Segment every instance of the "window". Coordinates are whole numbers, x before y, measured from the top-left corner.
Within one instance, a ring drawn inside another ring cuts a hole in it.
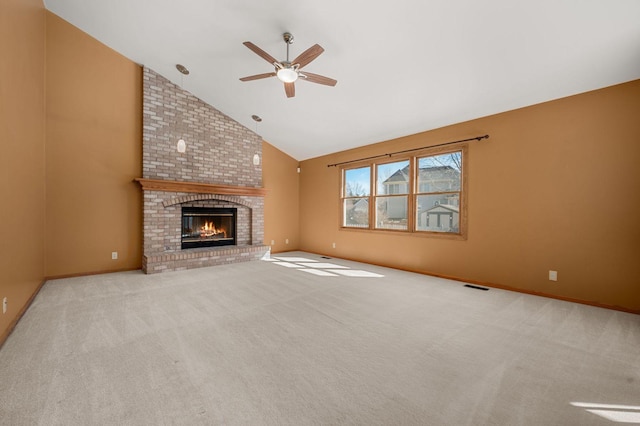
[[[343,189],[342,187],[343,200],[342,204],[343,218],[342,223],[344,227],[365,228],[369,228],[370,180],[371,172],[371,167],[360,167],[362,168],[344,170],[343,177]]]
[[[391,229],[408,230],[408,191],[410,179],[409,160],[397,162],[376,165],[376,182],[375,213],[376,217],[375,226],[376,229]]]
[[[343,169],[342,190],[342,228],[352,228],[419,233],[425,235],[450,235],[464,238],[466,233],[465,212],[465,179],[463,166],[467,149],[466,145],[454,150],[422,150],[419,155],[392,162],[372,162],[364,166]]]
[[[460,209],[462,166],[462,150],[443,154],[421,157],[416,159],[418,169],[417,173],[418,191],[416,195],[416,230],[421,231],[460,233]]]

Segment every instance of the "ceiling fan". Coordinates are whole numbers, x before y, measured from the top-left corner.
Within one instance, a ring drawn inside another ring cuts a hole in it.
[[[292,61],[289,60],[289,45],[293,43],[294,36],[287,32],[283,34],[283,38],[287,46],[287,55],[285,61],[279,61],[264,51],[254,44],[248,41],[243,43],[248,48],[274,66],[275,70],[274,72],[259,74],[240,78],[241,81],[249,81],[272,77],[276,77],[285,84],[284,85],[286,96],[290,98],[295,96],[295,87],[294,83],[300,78],[314,83],[332,86],[336,86],[337,80],[320,75],[307,72],[301,72],[300,69],[307,65],[325,51],[320,45],[316,44],[311,47],[302,53]]]

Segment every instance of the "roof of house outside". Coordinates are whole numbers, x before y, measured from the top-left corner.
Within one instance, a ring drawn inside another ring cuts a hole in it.
[[[456,213],[459,213],[459,207],[454,205],[443,204],[439,204],[425,211],[426,212],[433,212],[439,209],[441,211],[448,211]]]
[[[423,181],[453,178],[457,178],[460,173],[459,171],[450,166],[437,166],[433,167],[424,167],[419,169],[419,179]],[[403,168],[398,170],[384,181],[383,184],[387,184],[403,182],[409,182],[409,165]]]

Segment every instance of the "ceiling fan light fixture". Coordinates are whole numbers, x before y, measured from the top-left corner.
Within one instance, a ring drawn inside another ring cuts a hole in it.
[[[298,72],[292,68],[290,67],[284,67],[277,70],[277,78],[281,81],[285,83],[290,83],[295,82],[298,78]]]
[[[307,72],[302,73],[300,70],[318,57],[324,50],[320,45],[316,44],[307,49],[291,61],[289,58],[289,46],[293,40],[293,36],[289,33],[284,33],[283,36],[287,49],[286,61],[278,61],[272,56],[254,44],[248,41],[242,43],[248,48],[270,64],[275,67],[274,71],[267,73],[258,74],[240,78],[240,81],[249,81],[267,78],[276,76],[278,80],[284,83],[285,95],[290,98],[295,96],[295,82],[301,78],[309,82],[319,84],[330,86],[335,86],[337,81],[333,79],[320,75]]]

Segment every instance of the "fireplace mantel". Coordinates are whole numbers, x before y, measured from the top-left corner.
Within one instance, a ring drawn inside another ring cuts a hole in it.
[[[171,192],[182,192],[210,194],[238,195],[264,197],[266,194],[266,188],[247,187],[223,185],[190,182],[137,178],[133,180],[139,183],[143,190]]]

